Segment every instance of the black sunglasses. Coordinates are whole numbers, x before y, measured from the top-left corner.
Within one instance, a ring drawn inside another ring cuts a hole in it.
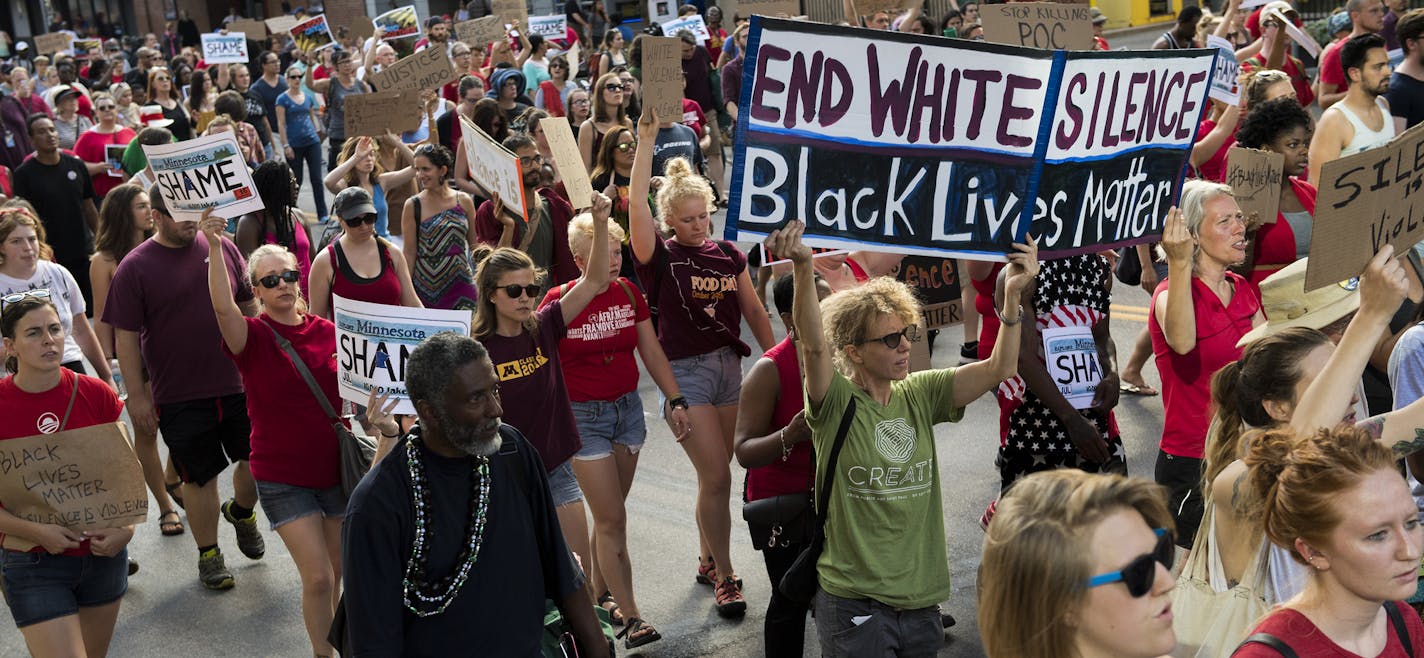
[[[540,286],[533,284],[528,285],[510,284],[500,288],[512,299],[517,299],[521,297],[521,293],[535,299],[541,290]]]
[[[1131,561],[1122,570],[1094,576],[1088,580],[1087,585],[1090,588],[1122,581],[1132,596],[1137,599],[1150,592],[1155,581],[1156,565],[1160,564],[1170,571],[1175,555],[1175,549],[1172,534],[1164,528],[1158,528],[1154,530],[1158,537],[1157,542],[1151,553],[1141,555]]]
[[[343,220],[348,227],[354,228],[358,227],[363,223],[371,225],[375,224],[377,220],[377,215],[373,213],[369,213],[351,218],[344,218]]]
[[[605,85],[604,89],[608,91],[614,91],[621,92],[625,90],[625,86],[621,84],[614,84],[610,83]]]
[[[258,282],[264,287],[268,289],[276,288],[282,281],[295,284],[299,281],[300,273],[298,270],[288,270],[280,273],[266,276],[259,279]]]
[[[921,337],[918,325],[906,325],[902,330],[879,337],[864,340],[859,344],[868,344],[878,341],[890,349],[897,349],[901,343],[902,338],[907,339],[912,343],[919,342]]]

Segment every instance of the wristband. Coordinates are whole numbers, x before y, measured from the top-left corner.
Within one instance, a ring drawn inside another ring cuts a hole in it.
[[[1019,307],[1019,317],[1013,321],[1009,321],[1004,315],[1002,311],[996,308],[996,314],[1000,322],[1005,326],[1015,326],[1022,322],[1023,319],[1022,314],[1023,312],[1021,304]]]
[[[381,431],[380,433],[382,437],[392,439],[396,439],[402,436],[399,430],[395,435],[389,434],[384,433],[386,432]]]
[[[688,410],[689,406],[684,396],[680,395],[668,399],[668,405],[670,409],[676,408],[680,408],[684,410]]]

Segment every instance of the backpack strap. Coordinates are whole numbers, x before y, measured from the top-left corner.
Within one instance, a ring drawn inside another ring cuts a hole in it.
[[[1396,635],[1399,639],[1406,653],[1410,658],[1414,658],[1414,653],[1411,640],[1407,626],[1399,607],[1399,603],[1394,601],[1387,601],[1384,605],[1390,623]]]
[[[615,280],[616,284],[622,289],[635,310],[636,311],[637,306],[636,299],[626,281],[621,277],[617,277]]]
[[[1250,644],[1260,644],[1265,645],[1276,651],[1284,658],[1298,658],[1298,655],[1281,639],[1268,633],[1261,632],[1253,634],[1246,638],[1238,648]]]

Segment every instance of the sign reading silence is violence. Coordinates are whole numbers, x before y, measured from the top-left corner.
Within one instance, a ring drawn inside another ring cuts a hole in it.
[[[1162,232],[1162,219],[1179,196],[1183,174],[1210,86],[1215,50],[1135,52],[1055,51],[765,18],[753,16],[740,103],[745,120],[738,124],[727,238],[756,241],[791,219],[805,219],[807,245],[996,260],[1032,231],[1046,259],[1151,241]]]

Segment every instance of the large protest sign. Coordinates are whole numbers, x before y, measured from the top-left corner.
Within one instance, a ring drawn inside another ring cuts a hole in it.
[[[1282,183],[1284,157],[1281,153],[1232,146],[1228,151],[1226,184],[1231,186],[1233,195],[1244,216],[1248,218],[1255,214],[1258,222],[1274,223],[1277,219]]]
[[[242,155],[235,133],[225,132],[175,143],[142,147],[170,216],[179,221],[198,221],[206,208],[214,208],[217,216],[229,219],[264,208]]]
[[[229,32],[225,35],[213,33],[200,35],[204,61],[209,64],[238,63],[245,63],[249,61],[246,34]]]
[[[419,129],[423,116],[418,110],[420,92],[416,90],[402,90],[398,91],[347,95],[344,100],[346,136],[383,136],[388,131],[396,134]]]
[[[749,16],[753,14],[776,17],[787,17],[799,15],[801,12],[799,0],[740,0],[737,5],[739,13],[743,16]]]
[[[454,24],[457,39],[478,50],[482,50],[490,43],[503,37],[506,32],[501,17],[491,15]]]
[[[419,38],[422,33],[418,14],[415,5],[408,5],[381,14],[370,20],[374,27],[385,31],[383,41],[389,41],[406,38]]]
[[[1102,377],[1102,371],[1091,326],[1064,326],[1050,325],[1039,330],[1043,345],[1043,354],[1048,375],[1059,391],[1075,409],[1086,409],[1091,406]]]
[[[681,39],[674,37],[658,37],[643,35],[640,40],[642,44],[642,67],[643,111],[656,111],[659,120],[677,120],[682,116],[683,76],[681,53],[682,48]]]
[[[445,84],[459,78],[444,48],[425,48],[401,59],[389,67],[367,76],[367,81],[379,91],[420,90],[439,89]]]
[[[505,211],[522,220],[526,218],[526,203],[522,181],[522,171],[518,157],[493,139],[480,128],[461,115],[462,139],[471,176],[474,182],[486,192],[498,192]]]
[[[789,219],[806,219],[808,245],[1001,260],[1013,241],[1034,232],[1046,257],[1057,257],[1149,241],[1161,232],[1161,220],[1179,196],[1181,178],[1207,95],[1214,52],[1207,50],[1123,52],[1049,51],[926,36],[754,17],[742,87],[727,235],[730,239],[759,240]]]
[[[543,130],[556,166],[563,180],[571,204],[576,208],[587,208],[592,206],[592,196],[593,190],[587,169],[583,164],[577,141],[566,118],[562,117],[547,117],[540,120],[540,126]]]
[[[980,9],[985,38],[991,42],[1054,50],[1092,50],[1094,46],[1090,7],[1086,5],[1063,4],[1042,2],[981,5]]]
[[[295,16],[287,15],[282,15],[266,19],[264,22],[269,32],[273,34],[289,34],[291,29],[299,22]]]
[[[227,28],[230,34],[235,33],[243,33],[248,39],[259,40],[265,38],[269,31],[266,23],[260,20],[248,19],[245,18],[232,21],[228,23]]]
[[[76,531],[115,528],[142,523],[147,515],[148,495],[140,465],[128,439],[127,429],[121,421],[0,442],[0,503],[7,512],[33,523],[58,525]],[[6,534],[3,544],[5,549],[24,552],[34,548],[36,544],[18,536]],[[58,429],[60,419],[53,417],[53,428]]]
[[[1401,254],[1424,238],[1424,147],[1424,124],[1419,124],[1382,146],[1319,165],[1320,174],[1306,279],[1307,292],[1359,275],[1373,256],[1385,244],[1393,245],[1395,254]]]
[[[1235,57],[1234,47],[1230,41],[1214,35],[1208,35],[1208,46],[1217,49],[1218,53],[1214,65],[1210,93],[1210,97],[1230,105],[1237,105],[1240,101],[1240,91],[1239,86],[1240,66]]]
[[[289,31],[298,50],[310,53],[315,52],[334,45],[334,39],[328,25],[325,15],[321,14],[307,19],[291,27]]]
[[[565,14],[557,14],[553,15],[530,16],[528,20],[528,34],[537,35],[547,40],[564,40],[567,36],[567,18]]]
[[[963,323],[957,261],[949,258],[928,256],[906,256],[893,274],[894,278],[907,284],[919,297],[923,329],[934,329]]]
[[[38,55],[45,55],[70,51],[75,38],[72,33],[60,32],[53,32],[38,35],[34,37],[35,47]]]
[[[664,34],[670,36],[677,36],[684,30],[691,32],[699,43],[704,43],[712,37],[701,15],[694,15],[683,17],[663,23]]]
[[[528,11],[526,0],[490,0],[492,15],[499,17],[505,23],[513,23],[517,22],[522,25],[528,22]]]
[[[449,331],[464,336],[469,336],[471,315],[469,311],[412,308],[371,303],[347,299],[333,295],[334,321],[337,334],[337,360],[340,396],[344,400],[363,405],[369,401],[369,394],[373,388],[398,401],[393,413],[414,414],[415,410],[404,385],[409,354],[425,339],[436,334]]]

